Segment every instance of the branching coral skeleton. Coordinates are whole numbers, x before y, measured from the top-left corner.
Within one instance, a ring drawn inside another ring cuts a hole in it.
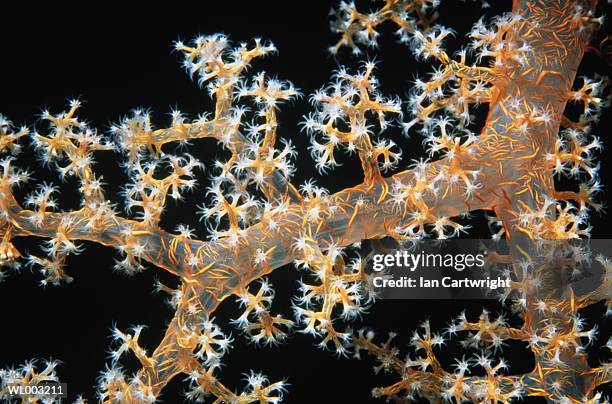
[[[293,327],[313,335],[321,346],[342,355],[367,351],[380,361],[377,371],[396,371],[402,380],[391,386],[374,389],[374,396],[405,400],[422,397],[435,401],[509,402],[527,396],[541,396],[554,403],[603,403],[595,388],[612,380],[611,363],[589,368],[583,346],[595,333],[584,329],[576,311],[601,299],[610,306],[612,264],[601,256],[607,282],[590,295],[562,300],[544,299],[530,285],[528,242],[546,239],[565,240],[589,236],[588,215],[601,207],[593,198],[601,188],[593,155],[602,145],[592,132],[604,105],[605,78],[579,78],[575,87],[575,75],[592,33],[601,23],[593,1],[515,0],[511,11],[490,21],[478,21],[470,34],[471,42],[454,60],[444,48],[444,39],[453,32],[434,23],[437,0],[387,0],[381,9],[364,15],[351,3],[342,2],[333,17],[332,30],[342,36],[331,51],[377,45],[379,25],[387,21],[397,25],[400,41],[408,44],[416,56],[435,64],[430,78],[417,80],[407,101],[382,95],[375,74],[375,64],[367,61],[357,72],[340,67],[329,84],[310,96],[314,111],[302,123],[311,140],[310,152],[321,174],[337,166],[336,153],[342,151],[359,156],[365,182],[333,194],[309,181],[298,189],[291,182],[296,151],[290,142],[277,140],[277,108],[302,95],[293,85],[260,72],[248,77],[252,61],[276,51],[273,45],[262,41],[234,44],[220,33],[174,44],[183,57],[183,66],[215,100],[215,111],[192,120],[175,110],[169,127],[154,130],[147,112],[137,110],[113,126],[109,137],[100,135],[78,118],[80,103],[73,101],[66,112],[42,114],[49,128],[39,133],[17,128],[0,116],[0,151],[6,155],[0,165],[0,258],[5,266],[17,267],[23,260],[41,271],[43,284],[58,284],[72,280],[66,271],[68,255],[81,253],[80,239],[119,248],[118,270],[134,274],[146,262],[181,278],[177,291],[160,284],[157,288],[168,293],[176,312],[159,347],[149,353],[137,343],[143,327],[138,326],[126,332],[115,329],[111,362],[98,380],[99,399],[104,402],[154,402],[170,379],[185,374],[191,387],[187,397],[198,401],[211,396],[217,403],[279,402],[285,393],[285,383],[249,372],[245,391],[236,394],[218,380],[219,365],[234,341],[214,323],[213,314],[221,301],[235,294],[245,313],[232,321],[253,342],[268,345],[281,343]],[[513,257],[527,263],[515,266],[514,286],[523,293],[513,308],[523,314],[524,326],[512,329],[502,318],[492,320],[486,311],[474,323],[461,316],[443,333],[435,334],[426,322],[411,338],[418,357],[401,359],[391,340],[377,344],[371,331],[352,332],[341,324],[359,316],[374,298],[360,259],[348,262],[344,249],[366,238],[451,238],[467,229],[452,218],[480,209],[494,213],[494,238],[504,237],[514,243]],[[174,155],[163,151],[166,144],[192,142],[211,137],[232,154],[226,161],[215,161],[215,174],[206,192],[211,202],[199,210],[211,237],[208,241],[197,240],[186,225],[169,232],[158,227],[168,198],[180,199],[195,186],[195,173],[202,164],[187,153]],[[32,176],[18,167],[16,157],[25,138],[30,139],[42,163],[55,168],[61,177],[76,176],[81,184],[81,209],[69,212],[58,211],[52,184],[42,184],[20,204],[12,191]],[[271,313],[274,290],[263,276],[292,261],[307,273],[294,304],[295,321]],[[121,155],[131,182],[124,187],[125,209],[135,217],[122,216],[105,197],[103,179],[94,173],[94,153],[113,151]],[[383,134],[393,126],[421,133],[431,160],[416,160],[410,169],[383,176],[401,166],[402,150]],[[528,342],[537,367],[527,375],[505,375],[506,363],[495,355],[507,339]],[[459,359],[452,370],[443,369],[433,352],[451,336],[468,332],[465,344],[482,351],[473,357]],[[39,371],[31,361],[20,368],[1,371],[2,385],[57,379],[52,361]],[[43,236],[45,257],[29,255],[23,259],[10,240],[20,236]],[[470,131],[470,105],[488,104],[488,119],[478,135]],[[555,190],[554,175],[570,177],[581,182],[578,192]],[[132,353],[142,366],[134,375],[125,374],[118,360]],[[576,123],[563,115],[568,101],[583,106]],[[240,103],[248,98],[258,107],[253,115]],[[468,376],[473,367],[484,369],[485,376]]]

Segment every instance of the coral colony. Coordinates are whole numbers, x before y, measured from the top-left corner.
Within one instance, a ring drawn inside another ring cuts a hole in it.
[[[172,378],[186,378],[189,400],[237,403],[275,403],[291,392],[284,383],[251,371],[242,392],[226,387],[221,380],[223,357],[235,342],[214,321],[215,310],[223,299],[235,297],[245,312],[232,322],[252,341],[264,345],[282,344],[290,331],[311,334],[319,346],[349,356],[372,355],[378,360],[377,371],[397,372],[397,383],[373,389],[373,397],[402,401],[506,403],[536,395],[558,403],[606,403],[596,388],[612,380],[612,362],[590,367],[585,350],[597,331],[587,329],[577,310],[603,300],[611,313],[612,261],[597,256],[604,271],[603,284],[588,294],[561,299],[541,298],[542,283],[524,245],[539,240],[564,240],[589,237],[589,216],[602,207],[592,198],[601,190],[594,154],[603,146],[593,132],[605,102],[605,78],[574,77],[591,37],[604,21],[595,11],[596,0],[515,0],[509,13],[475,23],[465,48],[449,54],[443,42],[453,31],[435,24],[437,0],[386,0],[377,10],[364,15],[353,3],[341,2],[333,12],[331,27],[340,40],[329,51],[349,48],[355,53],[377,44],[379,24],[395,25],[399,40],[434,69],[427,79],[417,79],[406,99],[386,97],[380,90],[373,62],[366,61],[355,71],[340,67],[329,84],[309,96],[313,110],[301,123],[311,142],[309,151],[320,173],[333,171],[340,151],[359,157],[365,181],[333,194],[309,181],[298,187],[291,183],[297,151],[288,140],[277,139],[277,109],[302,95],[292,84],[249,69],[253,61],[276,51],[271,42],[234,43],[224,35],[214,34],[174,45],[182,55],[184,68],[204,86],[216,103],[214,111],[192,119],[176,111],[168,128],[154,129],[146,112],[136,110],[103,135],[80,120],[80,102],[73,101],[64,113],[44,112],[45,129],[15,128],[7,118],[0,117],[1,178],[0,187],[2,276],[26,263],[40,271],[44,286],[71,282],[68,256],[81,253],[80,239],[119,249],[115,269],[133,274],[142,270],[144,262],[180,277],[180,285],[176,290],[159,283],[158,289],[168,293],[176,311],[159,346],[149,353],[138,344],[143,326],[114,331],[111,358],[97,381],[97,402],[154,403]],[[524,320],[518,328],[485,312],[478,318],[459,317],[436,334],[426,321],[412,336],[413,353],[403,358],[391,343],[394,335],[379,340],[371,330],[352,331],[349,323],[375,301],[363,260],[346,258],[350,247],[366,238],[453,238],[466,230],[455,218],[475,210],[488,210],[492,216],[493,239],[513,241],[512,287],[519,293],[509,306]],[[210,137],[230,156],[213,164],[214,176],[204,191],[212,198],[199,212],[210,237],[205,241],[196,239],[187,224],[171,230],[158,226],[168,199],[180,199],[197,184],[194,175],[203,165],[185,151],[169,155],[169,145],[188,141],[193,148]],[[59,177],[75,176],[80,180],[81,209],[61,212],[53,196],[59,189],[49,183],[38,183],[35,191],[19,202],[12,191],[33,176],[19,167],[17,157],[26,143],[32,145],[40,161],[57,169]],[[292,261],[305,275],[294,304],[295,319],[285,318],[271,311],[275,292],[264,276]],[[126,214],[104,197],[104,183],[92,166],[97,153],[116,153],[131,180],[124,188]],[[33,361],[1,371],[2,386],[60,380],[55,361]],[[532,372],[509,375],[501,347],[508,340],[526,341],[536,364]],[[429,155],[406,164],[399,146],[384,136],[390,126],[400,126],[413,137],[421,134]],[[468,354],[449,368],[442,367],[435,352],[450,339],[463,339]],[[22,256],[10,241],[21,236],[43,237],[42,254]],[[488,117],[479,134],[471,132],[470,106],[488,104]],[[553,177],[564,176],[581,184],[573,191],[558,191]],[[131,375],[119,364],[129,354],[137,358],[142,368]],[[567,102],[577,104],[582,112],[576,121],[563,116]],[[246,102],[258,105],[255,115],[247,111]]]

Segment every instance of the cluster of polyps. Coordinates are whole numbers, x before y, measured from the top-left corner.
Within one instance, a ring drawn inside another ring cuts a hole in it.
[[[481,20],[471,31],[472,44],[454,60],[444,50],[443,41],[452,31],[431,24],[437,0],[387,0],[382,10],[361,14],[353,3],[340,3],[331,29],[342,36],[332,51],[348,46],[357,52],[360,45],[377,46],[377,27],[387,20],[397,25],[400,40],[409,44],[417,57],[433,60],[437,66],[428,80],[417,79],[407,102],[381,94],[370,61],[354,74],[341,67],[331,83],[310,97],[316,110],[304,120],[316,166],[322,172],[335,168],[337,149],[359,155],[365,182],[333,194],[309,182],[297,188],[290,183],[296,151],[289,142],[277,141],[277,108],[300,95],[293,85],[259,73],[249,80],[246,73],[254,59],[275,51],[274,45],[257,40],[235,46],[223,35],[202,36],[187,44],[175,43],[186,69],[215,98],[215,110],[192,120],[175,110],[168,128],[154,129],[146,112],[137,110],[112,127],[109,137],[102,136],[77,118],[78,102],[72,102],[67,112],[42,115],[49,125],[48,134],[32,133],[26,127],[14,131],[9,121],[0,117],[0,151],[11,155],[1,162],[0,193],[0,258],[5,265],[18,269],[20,254],[10,241],[17,236],[41,236],[49,239],[42,248],[47,257],[28,256],[25,261],[41,270],[44,284],[71,280],[65,269],[68,256],[83,251],[75,240],[87,240],[118,248],[122,256],[115,268],[132,274],[148,262],[181,278],[178,289],[159,284],[157,289],[168,293],[176,312],[160,345],[151,354],[138,343],[142,327],[134,327],[128,334],[115,329],[111,362],[99,379],[99,398],[105,402],[154,402],[171,378],[186,373],[191,387],[187,397],[199,401],[212,394],[218,403],[278,402],[286,386],[253,372],[246,374],[247,387],[241,394],[226,388],[217,377],[221,363],[233,340],[214,323],[212,315],[222,300],[234,294],[245,312],[233,322],[251,342],[267,345],[282,343],[293,328],[317,337],[320,346],[344,354],[366,350],[381,361],[375,369],[400,373],[401,381],[389,387],[375,389],[373,394],[403,401],[422,396],[432,400],[502,402],[533,395],[568,403],[601,402],[594,388],[611,380],[610,364],[591,369],[586,362],[584,345],[594,338],[595,330],[586,330],[577,310],[601,299],[610,302],[612,264],[602,258],[605,284],[589,295],[559,301],[540,294],[545,268],[535,268],[520,240],[569,239],[589,235],[587,220],[591,209],[600,207],[592,198],[601,189],[592,152],[602,147],[591,131],[604,104],[604,80],[583,79],[580,89],[572,90],[575,72],[591,33],[602,20],[594,17],[594,3],[550,0],[514,1],[514,10],[487,25]],[[401,360],[390,341],[377,345],[372,332],[353,333],[341,324],[356,318],[374,301],[370,281],[359,258],[347,262],[348,248],[363,239],[390,236],[398,238],[453,237],[467,229],[452,218],[481,208],[494,212],[495,238],[505,237],[515,244],[511,257],[494,257],[501,262],[519,262],[510,270],[520,297],[512,305],[526,320],[518,329],[499,318],[492,321],[486,312],[474,323],[461,316],[443,333],[434,334],[427,323],[413,336],[412,344],[420,356]],[[170,145],[206,138],[214,139],[231,154],[226,161],[214,161],[214,175],[206,191],[210,202],[199,208],[211,240],[197,240],[191,227],[180,225],[173,234],[158,227],[168,197],[181,200],[196,185],[195,172],[202,164],[179,148],[170,153]],[[41,163],[56,168],[60,177],[75,176],[81,181],[82,208],[69,212],[59,212],[52,184],[42,184],[20,204],[11,191],[32,176],[17,167],[20,144],[29,134]],[[271,313],[274,291],[263,276],[292,260],[307,272],[294,303],[296,322]],[[94,174],[95,153],[112,151],[121,155],[130,180],[123,191],[127,216],[121,216],[104,195],[102,178]],[[382,133],[395,126],[407,131],[419,128],[431,160],[417,160],[410,169],[385,178],[382,174],[401,165],[401,149]],[[527,375],[506,375],[507,363],[495,356],[509,338],[529,342],[537,367]],[[458,359],[454,370],[445,370],[436,358],[435,349],[459,333],[467,333],[464,346],[478,350],[474,357]],[[54,377],[53,368],[37,372],[30,362],[20,369],[2,371],[2,389],[8,383],[34,384],[37,375]],[[489,116],[479,136],[469,130],[471,104],[488,103]],[[582,182],[578,191],[558,191],[552,179],[556,173]],[[143,367],[129,376],[118,362],[125,354],[133,354]],[[567,102],[583,103],[583,111],[577,123],[562,115]],[[484,371],[484,376],[467,376],[475,366]],[[259,290],[249,284],[260,278]],[[406,107],[411,120],[402,120]],[[468,64],[469,58],[487,65]]]

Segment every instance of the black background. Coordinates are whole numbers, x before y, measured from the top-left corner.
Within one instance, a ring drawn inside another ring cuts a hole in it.
[[[183,71],[171,44],[178,39],[189,40],[199,33],[224,32],[238,42],[260,37],[274,41],[280,53],[254,62],[251,72],[265,71],[294,83],[307,96],[329,81],[330,75],[339,63],[355,69],[363,58],[354,58],[346,49],[334,60],[324,50],[337,39],[328,29],[328,11],[335,2],[261,2],[210,2],[197,6],[169,2],[162,6],[123,7],[99,6],[78,7],[22,4],[12,11],[3,10],[0,25],[0,112],[17,124],[26,124],[44,131],[44,123],[38,120],[41,109],[49,108],[52,113],[62,112],[70,98],[79,97],[85,102],[78,115],[102,132],[135,107],[149,108],[158,128],[168,123],[169,110],[176,107],[191,116],[213,109],[211,100]],[[17,365],[29,358],[55,358],[64,362],[59,369],[60,380],[68,383],[71,399],[79,392],[92,400],[95,380],[106,362],[111,325],[115,322],[121,330],[138,323],[147,325],[140,342],[150,352],[159,342],[173,311],[164,303],[165,297],[152,292],[155,277],[173,286],[177,280],[153,267],[131,279],[111,271],[116,251],[85,242],[86,252],[69,259],[68,273],[76,279],[72,284],[60,287],[39,287],[40,276],[27,270],[9,277],[0,287],[0,366]],[[219,377],[232,389],[242,389],[241,374],[251,369],[265,373],[274,381],[285,377],[290,384],[287,402],[366,402],[372,387],[393,383],[396,376],[373,376],[371,360],[336,359],[333,354],[314,347],[311,337],[295,334],[288,344],[272,349],[253,347],[225,321],[238,315],[235,302],[227,300],[215,314],[225,331],[232,331],[235,341]],[[438,331],[465,308],[472,318],[480,312],[483,302],[380,301],[361,322],[377,330],[380,339],[389,331],[399,332],[398,341],[403,353],[413,330],[427,318]],[[308,141],[297,125],[310,108],[306,98],[281,107],[279,135],[292,140],[300,152],[294,184],[314,176],[333,192],[362,181],[356,162],[346,158],[342,167],[324,178],[317,175],[306,149]],[[416,62],[407,48],[395,42],[390,25],[382,29],[381,48],[368,54],[381,62],[377,71],[384,94],[405,97],[417,72],[429,72],[430,65]],[[457,30],[457,37],[449,40],[448,49],[458,50],[469,27],[483,14],[490,16],[511,9],[509,1],[495,1],[495,8],[484,12],[472,2],[441,5],[440,22]],[[203,201],[202,188],[206,184],[207,172],[198,176],[201,187],[180,204],[170,201],[161,225],[168,230],[180,223],[197,224],[195,206]],[[270,278],[277,290],[275,309],[290,316],[289,304],[298,275],[293,267],[278,268]],[[117,166],[117,155],[100,153],[96,170],[106,178],[108,198],[120,203],[118,192],[127,179]],[[60,205],[65,211],[79,206],[76,181],[69,180],[61,186]],[[199,141],[189,150],[208,164],[223,152],[211,141]],[[397,127],[389,134],[400,142],[407,157],[422,156],[420,140],[414,135],[409,141],[400,137]],[[529,371],[533,363],[528,359],[515,359],[526,346],[512,345],[504,356],[511,359],[512,371]],[[185,385],[179,376],[163,391],[162,403],[180,402]],[[21,164],[36,170],[37,180],[54,178],[51,172],[37,166],[31,149],[25,149]],[[593,215],[594,238],[611,236],[609,215]],[[594,54],[586,57],[584,72],[605,71],[610,67]],[[22,252],[37,253],[40,240],[20,239],[16,243]],[[450,346],[440,351],[441,362],[449,365],[460,352]],[[603,184],[608,185],[608,152],[602,152]],[[604,117],[600,134],[609,148],[606,132],[611,119]],[[472,236],[478,236],[484,220],[476,214]],[[602,325],[602,342],[609,336],[609,321]],[[603,313],[599,305],[586,314],[595,318]],[[196,225],[199,238],[207,237],[203,224]],[[124,360],[127,369],[135,369],[135,360]],[[486,304],[495,312],[500,310],[494,302]],[[477,115],[482,119],[487,108],[481,107]],[[25,195],[32,187],[24,187],[18,196]],[[593,348],[593,355],[600,356],[603,350]]]

